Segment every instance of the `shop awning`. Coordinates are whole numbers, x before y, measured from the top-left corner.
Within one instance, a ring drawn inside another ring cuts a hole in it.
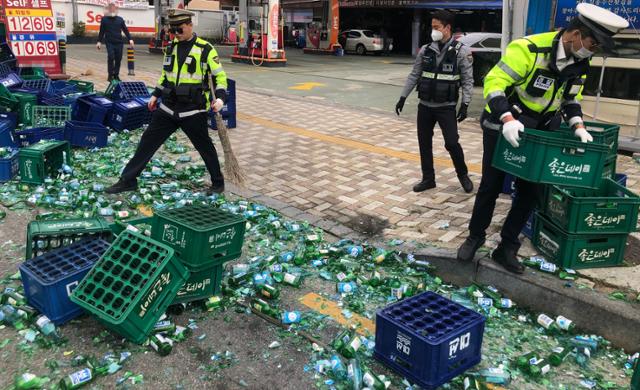
[[[456,1],[420,1],[412,7],[417,8],[443,8],[450,9],[473,10],[490,10],[502,9],[502,0],[494,1],[496,0],[482,1],[467,1],[460,0]]]

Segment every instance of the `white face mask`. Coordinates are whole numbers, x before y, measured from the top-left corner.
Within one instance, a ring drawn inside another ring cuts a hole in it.
[[[431,31],[431,37],[434,42],[438,42],[442,40],[443,38],[443,33],[440,31],[435,29]]]
[[[582,47],[578,50],[576,51],[573,46],[573,41],[572,44],[572,50],[574,57],[578,58],[579,59],[583,59],[590,58],[595,53],[589,50],[584,47],[581,40],[580,41]]]

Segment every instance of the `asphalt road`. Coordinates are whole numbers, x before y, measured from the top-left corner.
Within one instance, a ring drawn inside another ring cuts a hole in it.
[[[287,67],[277,68],[256,67],[252,65],[232,63],[230,58],[232,47],[217,47],[227,74],[238,82],[238,87],[278,94],[290,94],[352,107],[373,109],[392,113],[406,78],[411,69],[414,59],[408,56],[361,56],[348,54],[343,57],[303,54],[300,49],[287,49]],[[147,53],[146,47],[138,46],[135,51],[136,69],[143,69],[151,71],[160,69],[162,60],[160,55]],[[68,55],[76,58],[102,56],[106,62],[106,50],[97,52],[93,45],[68,45]],[[475,88],[472,102],[468,116],[478,118],[484,106],[481,88]],[[414,121],[418,103],[417,94],[413,93],[408,99],[401,117]],[[121,72],[126,74],[126,55],[123,60]]]

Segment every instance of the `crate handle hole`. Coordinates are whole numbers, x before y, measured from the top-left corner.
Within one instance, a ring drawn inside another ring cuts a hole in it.
[[[131,282],[133,285],[137,285],[141,282],[143,278],[138,274],[137,274],[133,276]]]
[[[120,275],[124,268],[122,266],[118,265],[116,265],[112,273],[116,276]]]
[[[448,371],[451,372],[456,370],[463,366],[467,362],[467,358],[463,358],[458,361],[449,365],[448,367]]]
[[[121,261],[120,259],[120,264],[125,265],[129,264],[129,263],[133,257],[132,256],[131,254],[127,253],[123,255]]]
[[[130,279],[133,274],[132,271],[128,270],[125,270],[121,276],[122,280],[127,281]]]
[[[133,290],[134,289],[130,286],[126,286],[123,290],[122,294],[124,298],[125,297],[129,297],[132,294]]]
[[[412,366],[413,365],[409,362],[397,356],[393,356],[393,359],[392,359],[395,363],[399,365],[403,368],[409,370],[411,370]]]

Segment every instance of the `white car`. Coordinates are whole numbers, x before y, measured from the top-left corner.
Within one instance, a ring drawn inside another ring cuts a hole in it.
[[[460,42],[464,44],[470,48],[473,56],[474,61],[473,65],[474,71],[474,81],[476,85],[482,85],[483,79],[493,66],[499,62],[501,55],[501,43],[502,35],[498,33],[472,32],[468,33],[456,38]]]
[[[344,31],[340,34],[340,43],[342,44],[345,51],[354,51],[360,55],[364,55],[368,52],[372,52],[376,54],[381,54],[384,50],[384,45],[383,38],[372,30],[360,29],[352,29]],[[393,49],[392,38],[387,38],[389,42],[388,52]]]

